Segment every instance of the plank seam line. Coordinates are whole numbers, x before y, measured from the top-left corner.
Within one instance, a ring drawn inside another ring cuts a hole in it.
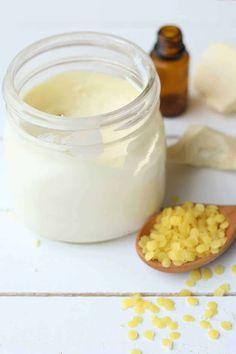
[[[146,297],[160,296],[167,297],[177,297],[180,295],[176,292],[95,292],[88,292],[84,293],[76,292],[0,292],[0,297],[82,297],[119,297],[121,298],[134,295],[136,293],[138,293]],[[201,296],[212,297],[214,296],[212,292],[196,292],[192,294],[196,296]],[[236,292],[231,292],[224,296],[229,297],[236,296]]]

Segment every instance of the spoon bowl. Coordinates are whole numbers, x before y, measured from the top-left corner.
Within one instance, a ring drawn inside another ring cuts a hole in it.
[[[150,234],[151,230],[158,219],[159,214],[154,215],[146,222],[137,235],[136,240],[136,249],[137,253],[143,262],[149,266],[157,270],[168,273],[180,273],[185,272],[199,268],[213,261],[227,251],[235,239],[236,237],[236,206],[218,206],[220,213],[224,215],[229,224],[228,228],[225,231],[226,236],[227,240],[223,246],[219,250],[218,254],[210,254],[204,257],[197,259],[193,261],[184,263],[180,266],[171,265],[171,266],[167,268],[162,266],[162,265],[159,261],[151,260],[149,261],[145,260],[144,255],[140,246],[139,247],[139,242],[142,236]]]

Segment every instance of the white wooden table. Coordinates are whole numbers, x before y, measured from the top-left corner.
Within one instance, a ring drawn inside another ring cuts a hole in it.
[[[218,262],[226,267],[226,272],[220,276],[215,276],[207,282],[200,281],[193,290],[199,297],[201,306],[195,309],[186,307],[186,298],[176,297],[176,293],[185,286],[186,275],[170,275],[159,273],[143,265],[136,255],[134,249],[134,235],[109,242],[91,245],[71,245],[42,240],[40,248],[34,245],[38,237],[16,222],[12,216],[10,195],[8,187],[2,140],[3,133],[4,107],[1,101],[0,143],[0,354],[128,354],[133,347],[138,347],[146,354],[165,353],[160,343],[165,332],[158,331],[156,340],[151,343],[142,338],[132,344],[127,338],[127,322],[131,317],[131,311],[121,311],[121,301],[127,294],[139,292],[153,299],[158,295],[169,296],[175,299],[177,310],[171,315],[180,321],[184,313],[193,313],[199,318],[214,289],[225,282],[231,283],[231,291],[227,297],[217,298],[219,305],[219,315],[212,321],[218,329],[220,320],[227,319],[235,323],[232,332],[224,332],[218,341],[209,341],[206,334],[197,324],[181,324],[182,337],[175,345],[175,352],[179,354],[235,354],[236,316],[236,277],[230,270],[231,265],[236,263],[236,245]],[[44,36],[66,31],[91,30],[110,32],[131,39],[148,51],[152,46],[157,28],[164,23],[173,22],[182,26],[185,36],[185,41],[192,56],[192,67],[201,51],[210,43],[219,40],[228,41],[236,46],[236,1],[163,1],[151,0],[142,2],[134,1],[115,1],[69,0],[65,1],[37,2],[22,0],[18,2],[11,0],[6,3],[0,17],[0,35],[1,43],[0,74],[2,78],[10,60],[22,47]],[[236,204],[236,173],[215,171],[208,169],[168,166],[166,199],[164,204],[170,204],[172,195],[178,195],[181,200],[190,200],[228,204]],[[180,135],[187,126],[194,123],[205,124],[236,135],[236,116],[226,118],[210,111],[192,95],[188,112],[179,119],[165,120],[167,135]],[[140,331],[150,327],[147,315]]]

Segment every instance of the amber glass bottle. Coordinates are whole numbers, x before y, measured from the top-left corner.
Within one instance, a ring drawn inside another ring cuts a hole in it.
[[[188,77],[189,55],[183,43],[181,30],[177,26],[168,25],[159,29],[157,42],[151,53],[151,57],[153,60],[160,78],[161,84],[161,90],[160,109],[163,115],[169,117],[174,117],[183,113],[187,107],[188,91]]]

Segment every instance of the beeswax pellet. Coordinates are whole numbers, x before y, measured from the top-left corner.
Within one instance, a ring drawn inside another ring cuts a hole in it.
[[[175,309],[175,304],[173,300],[166,298],[158,298],[157,301],[158,304],[165,309],[169,311],[174,311]]]
[[[134,310],[136,314],[143,314],[145,311],[144,306],[142,305],[137,305]]]
[[[197,306],[199,304],[199,300],[195,297],[188,297],[188,299],[187,300],[189,305],[193,306]]]
[[[225,290],[226,293],[229,292],[230,288],[230,285],[227,283],[225,283],[221,285],[221,288]]]
[[[214,295],[217,296],[223,296],[228,293],[230,289],[230,285],[227,283],[225,283],[223,284],[214,291]]]
[[[186,322],[191,322],[195,321],[195,318],[191,315],[187,314],[183,316],[183,320]]]
[[[207,319],[209,319],[213,317],[218,313],[217,309],[206,309],[204,313],[204,317]]]
[[[223,221],[225,222],[221,223],[220,228],[223,229],[223,230],[228,228],[229,224],[227,221]]]
[[[233,327],[231,322],[227,321],[222,321],[221,324],[221,326],[223,329],[228,331],[232,329],[232,327]]]
[[[157,305],[153,304],[150,304],[148,307],[149,310],[153,313],[157,313],[161,310],[160,309]]]
[[[192,296],[192,292],[188,289],[184,289],[180,290],[180,291],[178,295],[181,296]]]
[[[180,338],[181,337],[181,333],[179,332],[172,332],[170,333],[170,337],[172,340],[176,340]]]
[[[172,349],[173,347],[173,341],[172,340],[168,338],[164,338],[162,341],[162,344],[163,346],[169,348],[167,349]]]
[[[225,269],[224,266],[220,265],[216,265],[213,269],[214,273],[218,275],[222,275],[223,274]]]
[[[168,258],[164,258],[161,263],[163,267],[168,268],[169,268],[171,264],[171,260]]]
[[[214,295],[217,296],[221,296],[225,295],[225,293],[224,289],[223,289],[219,287],[220,288],[218,288],[214,291]]]
[[[128,327],[133,328],[138,326],[139,324],[143,322],[143,319],[141,317],[137,316],[135,316],[132,320],[128,322]]]
[[[198,203],[195,205],[195,209],[200,212],[203,213],[205,209],[205,206],[203,205],[204,204]]]
[[[162,328],[166,328],[167,324],[166,323],[163,319],[164,318],[153,317],[155,318],[152,318],[151,322],[153,325],[154,326],[157,328],[161,329]]]
[[[218,308],[218,304],[216,302],[212,301],[211,301],[209,302],[208,302],[207,306],[212,309],[217,309]]]
[[[210,269],[206,268],[202,268],[201,271],[202,275],[202,279],[207,281],[208,280],[211,278],[212,278],[212,273]]]
[[[152,260],[154,256],[154,252],[147,252],[145,255],[145,260],[148,261]]]
[[[196,281],[200,280],[202,275],[201,274],[200,270],[196,269],[198,270],[193,270],[190,274],[190,278]]]
[[[155,337],[155,332],[151,330],[145,330],[143,334],[145,338],[146,338],[151,341],[153,341]]]
[[[214,339],[212,340],[218,339],[220,335],[219,331],[215,330],[216,329],[212,329],[210,330],[209,330],[208,334],[209,338]]]
[[[210,322],[205,320],[201,320],[200,323],[200,327],[205,328],[203,329],[207,329],[211,328],[211,326]]]
[[[129,298],[125,298],[122,302],[122,308],[125,310],[129,308],[133,307],[139,303],[143,301],[143,300],[140,295],[141,294],[135,294]]]
[[[130,353],[131,354],[142,354],[141,350],[137,349],[132,349]]]
[[[177,322],[175,321],[171,321],[173,322],[170,322],[167,326],[169,329],[174,330],[178,329],[179,326]]]
[[[172,319],[168,316],[164,316],[166,317],[162,317],[164,318],[162,319],[165,323],[167,326],[172,322]]]
[[[192,279],[188,279],[185,283],[186,285],[190,287],[194,287],[196,285],[196,281]]]
[[[139,336],[137,331],[133,330],[130,330],[128,333],[128,338],[131,340],[137,340]]]
[[[124,299],[122,303],[122,307],[123,309],[127,309],[133,306],[133,302],[129,299]]]
[[[236,265],[233,265],[231,268],[232,271],[235,275],[236,273]]]

